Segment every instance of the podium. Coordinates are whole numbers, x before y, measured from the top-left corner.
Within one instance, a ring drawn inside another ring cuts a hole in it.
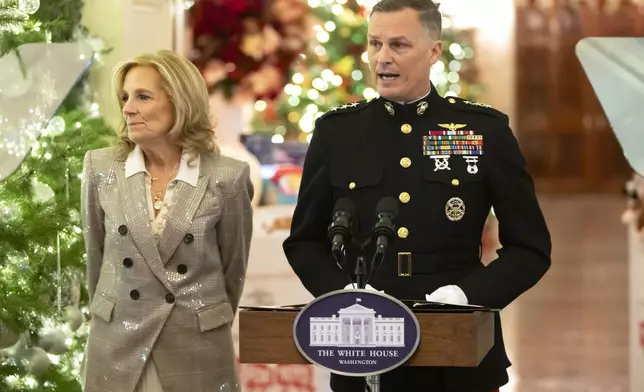
[[[410,306],[418,322],[420,329],[420,343],[405,365],[412,366],[463,367],[477,367],[494,344],[494,310],[473,307],[437,306],[429,309],[421,307],[415,309],[409,301],[402,301]],[[240,307],[239,316],[239,359],[241,363],[282,364],[312,364],[299,352],[294,340],[294,325],[297,315],[305,305],[279,307]]]

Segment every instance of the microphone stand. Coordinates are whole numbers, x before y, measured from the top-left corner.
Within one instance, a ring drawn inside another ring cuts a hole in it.
[[[371,242],[370,240],[365,241],[360,248],[360,252],[357,258],[355,272],[357,287],[359,289],[366,289],[367,277],[371,278],[371,265],[367,263],[364,255],[366,246]],[[371,375],[365,377],[365,392],[380,392],[380,375]]]
[[[366,287],[368,273],[367,272],[367,264],[364,255],[360,254],[357,258],[355,273],[356,277],[357,289],[365,289]]]

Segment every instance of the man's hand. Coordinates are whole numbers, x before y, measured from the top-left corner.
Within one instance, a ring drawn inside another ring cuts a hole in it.
[[[344,289],[356,289],[358,288],[356,283],[351,283],[344,287]],[[384,291],[375,289],[374,287],[368,284],[367,284],[365,288],[365,290],[378,291],[382,293],[384,293]]]
[[[432,293],[426,296],[426,301],[431,302],[437,302],[449,304],[460,305],[468,305],[468,300],[465,294],[460,287],[453,285],[447,285],[439,288]]]

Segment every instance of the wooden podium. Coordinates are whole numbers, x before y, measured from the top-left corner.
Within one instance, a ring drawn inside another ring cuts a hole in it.
[[[419,346],[407,364],[411,366],[466,367],[477,367],[494,344],[494,311],[487,309],[479,310],[470,307],[469,309],[450,309],[412,310],[419,323],[421,336]],[[241,363],[283,364],[310,364],[295,346],[293,335],[293,326],[301,306],[289,307],[240,307],[239,316],[239,351]]]

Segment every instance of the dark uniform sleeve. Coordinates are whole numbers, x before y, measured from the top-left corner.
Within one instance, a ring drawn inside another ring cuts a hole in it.
[[[470,304],[486,306],[501,309],[508,305],[524,292],[536,284],[550,267],[551,239],[545,220],[536,197],[532,178],[526,169],[525,160],[519,148],[517,141],[508,125],[506,116],[504,121],[484,142],[485,152],[488,156],[487,167],[490,189],[494,211],[499,223],[499,239],[502,247],[498,252],[498,258],[490,263],[487,267],[478,269],[458,284],[466,295]]]
[[[334,203],[330,180],[328,160],[328,143],[325,139],[325,131],[322,117],[317,122],[305,159],[302,178],[296,207],[293,215],[290,235],[283,244],[283,248],[289,263],[307,290],[316,297],[328,292],[344,288],[349,282],[348,277],[338,266],[330,251],[330,244],[327,238],[327,228],[331,221]]]

